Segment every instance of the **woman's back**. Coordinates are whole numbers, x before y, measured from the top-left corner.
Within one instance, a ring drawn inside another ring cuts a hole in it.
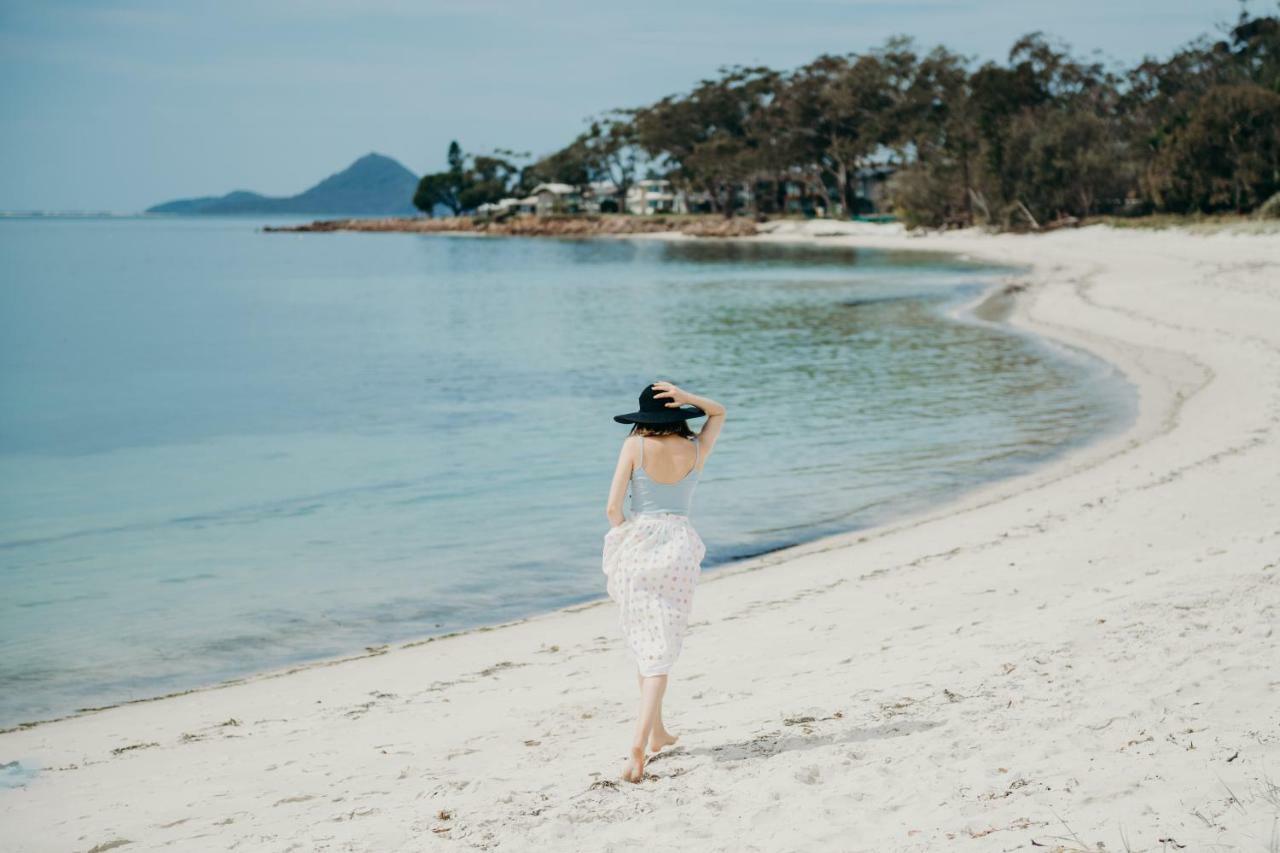
[[[685,477],[697,465],[701,463],[695,437],[688,438],[677,435],[661,436],[649,436],[639,435],[640,448],[637,468],[642,470],[652,480],[663,483],[674,483]]]
[[[690,439],[677,436],[665,437],[639,436],[638,458],[631,477],[631,507],[633,514],[665,512],[687,516],[690,512],[693,493],[699,479],[701,462],[700,444],[696,436]]]

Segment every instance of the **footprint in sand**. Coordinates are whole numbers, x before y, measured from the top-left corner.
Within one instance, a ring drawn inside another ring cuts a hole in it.
[[[132,843],[131,840],[120,838],[96,845],[88,850],[87,853],[103,853]]]
[[[274,803],[273,806],[277,807],[284,804],[297,803],[308,801],[314,799],[314,795],[300,795],[281,799]]]

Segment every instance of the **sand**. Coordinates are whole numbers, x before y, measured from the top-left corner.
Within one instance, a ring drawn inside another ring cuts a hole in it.
[[[42,768],[25,787],[0,791],[0,846],[7,850],[505,850],[522,851],[1277,850],[1280,833],[1280,235],[1087,229],[1036,236],[907,236],[892,228],[821,224],[775,226],[763,239],[937,250],[1026,265],[1010,322],[1114,362],[1140,390],[1140,411],[1131,429],[1073,452],[1026,476],[989,485],[947,506],[873,530],[813,543],[712,573],[697,591],[693,628],[667,694],[669,726],[683,738],[639,786],[617,782],[634,709],[635,684],[610,605],[590,605],[505,626],[0,734],[0,759]]]

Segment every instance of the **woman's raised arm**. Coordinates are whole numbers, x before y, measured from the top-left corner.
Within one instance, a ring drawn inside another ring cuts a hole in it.
[[[700,467],[712,450],[724,423],[726,411],[725,407],[715,400],[690,393],[669,382],[660,381],[652,383],[655,390],[655,399],[667,399],[666,407],[673,408],[683,405],[692,405],[706,412],[707,419],[698,434],[701,446]]]

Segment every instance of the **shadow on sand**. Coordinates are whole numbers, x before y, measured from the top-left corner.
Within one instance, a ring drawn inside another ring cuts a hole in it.
[[[775,755],[783,752],[807,750],[834,745],[863,742],[880,739],[905,736],[935,728],[942,723],[931,721],[901,721],[865,728],[854,728],[841,733],[821,734],[770,732],[751,739],[712,747],[703,747],[687,750],[687,755],[708,755],[720,762],[731,762]]]

